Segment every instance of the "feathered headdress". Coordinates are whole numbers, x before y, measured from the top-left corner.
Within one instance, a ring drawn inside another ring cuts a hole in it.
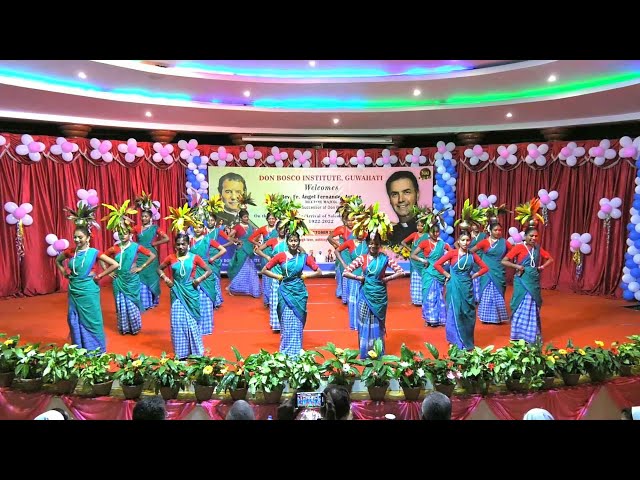
[[[527,224],[530,226],[535,226],[539,222],[544,225],[544,219],[538,212],[540,208],[540,201],[538,198],[534,198],[526,203],[520,205],[515,208],[516,217],[514,218],[522,223],[523,225]]]
[[[342,219],[346,215],[351,217],[352,213],[355,215],[361,211],[364,207],[363,201],[360,195],[356,195],[345,195],[340,198],[340,202],[339,206],[336,211]]]
[[[298,209],[290,209],[285,212],[282,218],[282,223],[280,228],[283,228],[290,234],[296,233],[301,236],[304,235],[309,234],[310,232],[303,218],[298,215]]]
[[[206,208],[209,214],[218,214],[224,210],[224,202],[223,202],[220,194],[216,194],[206,202]]]
[[[165,220],[171,220],[172,224],[171,225],[172,230],[177,231],[183,231],[187,228],[196,225],[198,222],[193,218],[190,207],[185,202],[184,206],[176,208],[170,207],[169,208],[171,215],[165,217]]]
[[[76,226],[86,226],[90,231],[93,227],[100,229],[100,224],[96,221],[95,216],[98,206],[91,207],[83,201],[79,201],[76,209],[75,210],[69,207],[65,207],[64,209],[68,214],[66,219],[72,220]]]
[[[257,205],[255,201],[252,197],[250,192],[248,192],[244,194],[238,199],[238,201],[242,209],[247,209],[248,205],[256,206]]]
[[[467,198],[464,203],[459,219],[454,222],[454,226],[460,226],[461,229],[468,230],[471,226],[475,225],[480,228],[480,227],[487,222],[487,218],[485,209],[474,207],[472,202]]]
[[[354,221],[353,234],[359,238],[368,235],[372,238],[378,236],[383,242],[386,241],[389,235],[393,230],[393,226],[389,218],[386,213],[380,211],[378,201],[373,204],[364,208],[355,216]]]
[[[134,215],[138,212],[134,209],[129,208],[130,199],[126,199],[119,208],[116,204],[112,205],[103,203],[102,205],[110,211],[106,216],[101,219],[101,221],[108,220],[106,227],[108,230],[117,231],[119,235],[131,232],[131,223],[128,215]]]
[[[157,210],[160,206],[160,203],[156,201],[153,201],[151,196],[143,191],[139,196],[135,198],[134,202],[142,211],[146,210],[151,211],[154,206]]]

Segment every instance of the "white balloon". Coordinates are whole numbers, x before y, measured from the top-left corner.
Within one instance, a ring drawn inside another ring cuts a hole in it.
[[[635,227],[634,228],[637,233],[640,233],[640,224],[635,224]]]
[[[45,240],[47,243],[47,244],[51,245],[57,240],[58,240],[57,236],[54,234],[48,234],[47,236],[46,234]]]
[[[557,206],[555,201],[551,200],[547,205],[547,209],[552,211],[556,209]]]
[[[495,204],[497,202],[497,198],[496,195],[491,195],[488,197],[488,201],[492,204]]]
[[[434,165],[439,168],[440,166],[441,168],[444,164],[442,159],[437,159],[439,160],[436,160]]]
[[[558,199],[558,192],[556,191],[552,191],[548,193],[550,199],[554,201]]]
[[[208,189],[208,185],[209,186],[207,181],[202,181],[200,184],[201,189],[205,190]]]
[[[446,173],[442,174],[442,178],[445,182],[449,180],[451,177],[451,176],[448,172],[444,172]]]
[[[587,233],[585,233],[580,236],[580,238],[581,242],[585,243],[589,243],[590,242],[592,238],[591,234]]]
[[[33,218],[29,215],[28,214],[22,219],[22,223],[26,226],[29,226],[33,224]]]
[[[447,226],[445,230],[447,234],[452,234],[454,230],[452,226]]]
[[[513,236],[518,233],[518,232],[517,228],[513,227],[510,227],[508,231],[508,233],[512,236]]]
[[[446,181],[446,184],[453,187],[456,183],[456,179],[452,177]]]
[[[53,246],[54,245],[49,245],[46,251],[49,256],[54,257],[58,256],[58,252],[56,250]]]
[[[580,238],[580,234],[576,232],[574,234],[573,232],[570,238],[572,239],[570,240],[579,240]]]
[[[638,251],[634,245],[628,247],[627,252],[628,253],[633,256],[639,253],[640,253],[640,251]]]
[[[538,196],[540,197],[544,195],[549,195],[549,192],[545,189],[540,189],[538,192]]]
[[[633,277],[631,275],[627,274],[625,274],[624,276],[623,274],[622,280],[623,282],[628,284],[632,282],[633,281]]]
[[[636,194],[640,194],[640,186],[636,186],[635,188],[635,192]]]
[[[581,253],[585,254],[589,254],[591,251],[591,246],[587,244],[582,244],[580,248]]]
[[[609,203],[609,199],[605,197],[604,197],[599,200],[599,205],[602,206]]]
[[[604,220],[606,218],[606,214],[604,212],[600,211],[598,211],[597,214],[598,218],[602,220]]]
[[[442,174],[446,173],[446,168],[443,166],[441,166],[437,168],[437,173],[441,175],[444,175]]]
[[[634,241],[629,238],[627,238],[626,241],[627,246],[634,246]],[[625,268],[624,266],[623,268]]]
[[[577,159],[573,156],[571,156],[567,158],[566,162],[568,166],[572,167],[576,165],[577,163]]]
[[[640,265],[640,254],[637,254],[633,256],[633,260],[635,264]]]
[[[631,215],[636,215],[640,214],[640,211],[639,211],[636,209],[632,207],[630,210]]]
[[[613,219],[619,219],[622,215],[622,214],[621,210],[617,209],[614,209],[610,214]]]
[[[99,151],[100,150],[93,150],[90,152],[90,156],[93,160],[97,160],[100,159],[102,155]]]
[[[18,153],[20,155],[27,155],[29,152],[28,146],[24,145],[18,145],[16,148],[16,153]]]
[[[640,285],[638,282],[632,281],[633,282],[629,283],[628,289],[632,292],[636,293],[639,289],[640,291]]]
[[[17,219],[12,215],[14,214],[8,214],[6,217],[6,222],[11,225],[18,223],[18,219]]]
[[[444,195],[441,199],[441,200],[444,205],[449,204],[449,197],[445,196]]]
[[[597,157],[594,159],[594,163],[598,166],[600,166],[604,165],[605,161],[606,160],[602,157]]]
[[[535,163],[539,166],[543,166],[546,164],[546,160],[544,156],[541,156],[536,159],[535,158]]]
[[[615,208],[620,208],[622,204],[622,200],[618,197],[611,198],[610,205]]]
[[[640,215],[635,214],[637,215],[631,215],[631,223],[635,225],[639,223],[640,223]]]
[[[636,292],[635,292],[634,296],[636,300],[640,301],[640,290]]]

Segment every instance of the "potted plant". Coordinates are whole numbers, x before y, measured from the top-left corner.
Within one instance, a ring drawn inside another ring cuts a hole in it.
[[[0,333],[0,387],[9,387],[11,384],[15,375],[15,369],[17,362],[17,358],[15,350],[18,344],[20,337],[19,335],[2,340],[6,337],[6,333]]]
[[[148,373],[149,367],[149,357],[143,354],[135,355],[128,351],[126,355],[116,354],[114,360],[118,369],[113,376],[114,380],[118,380],[123,392],[124,397],[129,400],[133,400],[140,397],[144,387],[144,383]]]
[[[313,350],[301,350],[300,354],[297,359],[288,359],[290,366],[289,384],[291,388],[301,392],[312,392],[317,391],[320,386],[322,378],[321,374],[322,370],[322,365],[316,361],[316,357],[320,357],[324,359],[324,356],[318,352]]]
[[[494,367],[493,372],[497,381],[503,381],[509,390],[513,391],[522,392],[541,387],[543,384],[544,366],[542,357],[536,352],[536,347],[521,339],[519,340],[512,340],[507,347],[500,348],[494,353],[493,358]]]
[[[556,367],[556,362],[559,358],[558,356],[553,350],[552,344],[548,344],[543,351],[540,343],[534,344],[539,348],[538,355],[542,358],[543,378],[543,384],[541,389],[546,390],[553,388],[555,383],[555,380],[559,372]]]
[[[168,355],[163,351],[160,358],[152,357],[149,358],[149,375],[154,381],[156,395],[159,391],[164,400],[177,399],[180,389],[185,389],[188,379],[187,373],[188,369],[186,362],[175,359],[175,355],[172,353]]]
[[[619,361],[616,355],[610,350],[604,349],[604,342],[597,340],[595,341],[596,347],[587,346],[583,349],[585,353],[584,357],[586,369],[589,376],[592,382],[601,382],[615,374],[619,371]]]
[[[345,386],[350,393],[354,383],[360,376],[360,372],[356,367],[364,365],[362,361],[358,359],[359,351],[355,349],[344,349],[336,347],[334,343],[329,342],[321,349],[332,354],[333,358],[326,359],[321,366],[321,373],[326,377],[329,384],[333,384]]]
[[[255,395],[257,391],[262,391],[266,402],[271,404],[280,402],[285,385],[289,377],[290,363],[286,355],[280,352],[270,353],[262,348],[259,353],[250,355],[245,359],[245,368],[249,376],[248,386],[250,394]]]
[[[403,343],[401,346],[401,354],[397,363],[393,365],[394,377],[398,382],[403,391],[406,401],[417,401],[422,390],[426,384],[428,379],[426,365],[426,360],[421,352],[413,351]]]
[[[490,386],[495,380],[495,375],[494,371],[495,367],[493,350],[494,346],[490,345],[484,348],[476,346],[472,349],[468,350],[463,350],[452,344],[449,349],[448,355],[461,373],[461,380],[462,385],[468,393],[477,394],[486,394]]]
[[[189,355],[188,360],[187,375],[193,383],[196,400],[199,402],[210,400],[216,388],[221,381],[226,364],[226,359],[221,357],[212,357],[205,355]]]
[[[245,360],[235,346],[231,346],[232,349],[236,358],[236,362],[227,360],[227,366],[222,368],[221,372],[223,375],[221,381],[216,389],[217,393],[224,392],[228,392],[234,401],[242,399],[243,401],[245,399],[248,391],[248,374],[244,369]]]
[[[640,344],[634,341],[635,342],[623,343],[613,342],[612,345],[611,350],[618,358],[620,374],[623,376],[630,376],[632,373],[632,368],[640,362]],[[633,339],[633,336],[627,338]]]
[[[450,397],[453,393],[457,381],[462,376],[459,370],[455,368],[451,359],[440,358],[438,349],[431,343],[425,341],[425,345],[434,359],[427,359],[426,364],[427,373],[436,391],[440,392]]]
[[[576,349],[571,340],[569,338],[566,348],[559,349],[552,347],[548,350],[554,355],[556,369],[560,374],[566,386],[574,386],[578,384],[581,375],[586,374],[585,356],[586,352],[582,349]]]
[[[27,345],[15,347],[15,353],[17,360],[14,372],[15,373],[14,384],[15,388],[27,392],[34,392],[41,389],[43,382],[42,374],[44,369],[44,354],[38,350],[39,344],[25,344]]]
[[[367,358],[363,360],[364,368],[360,379],[368,389],[371,401],[383,401],[391,379],[393,380],[396,364],[400,359],[396,356],[383,354],[383,347],[381,339],[374,340],[374,348],[368,352]]]
[[[52,393],[60,395],[66,394],[70,394],[74,391],[79,379],[80,367],[86,363],[87,359],[87,350],[83,348],[78,348],[77,345],[64,344],[62,347],[52,345],[50,349],[44,352],[43,360],[45,365],[43,372],[43,379],[45,383],[50,384]]]
[[[113,354],[109,353],[102,353],[98,349],[89,352],[83,365],[79,365],[80,371],[79,377],[83,379],[85,384],[90,384],[92,396],[109,396],[113,383],[113,379],[110,370],[110,363],[113,358]]]

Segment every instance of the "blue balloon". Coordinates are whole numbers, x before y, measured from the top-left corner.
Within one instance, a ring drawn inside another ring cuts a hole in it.
[[[640,239],[640,235],[639,233],[635,231],[635,228],[634,231],[632,231],[629,235],[630,240],[631,238],[634,242],[639,239]]]
[[[210,198],[209,197],[208,193],[203,193],[201,194],[202,198],[206,199]]]
[[[634,293],[628,290],[624,290],[623,294],[623,298],[628,301],[633,301],[635,297],[634,298]]]
[[[628,231],[631,232],[635,230],[635,225],[631,223],[629,223],[626,228],[627,228]]]
[[[639,158],[636,162],[636,168],[640,169],[640,160]]]
[[[635,266],[635,262],[634,264],[633,260],[626,260],[625,262],[625,266],[630,269],[633,269]]]
[[[192,188],[196,189],[196,190],[200,188],[200,182],[198,182],[197,180],[194,182],[192,182]]]
[[[194,157],[190,160],[196,165],[200,165],[201,163],[201,158],[199,157]]]

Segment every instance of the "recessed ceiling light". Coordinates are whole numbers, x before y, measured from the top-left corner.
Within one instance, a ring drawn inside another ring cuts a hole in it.
[[[508,112],[506,115],[507,118],[510,118],[514,115],[510,112]]]
[[[308,62],[309,64],[309,66],[314,67],[316,66],[316,61],[314,60],[312,60]]]
[[[547,80],[549,82],[555,82],[557,79],[556,75],[553,75],[553,74],[549,76]]]
[[[87,76],[84,72],[80,71],[79,73],[78,71],[78,77],[82,79],[86,79],[87,77]]]
[[[152,117],[152,113],[149,111],[148,110],[145,114],[146,117]]]
[[[416,89],[413,90],[413,95],[416,96],[417,96],[421,95],[421,90],[416,88]]]
[[[244,96],[246,97],[250,97],[251,93],[249,90],[245,90],[243,93]]]
[[[332,120],[334,124],[338,124],[340,122],[339,118],[333,118],[333,120]]]

